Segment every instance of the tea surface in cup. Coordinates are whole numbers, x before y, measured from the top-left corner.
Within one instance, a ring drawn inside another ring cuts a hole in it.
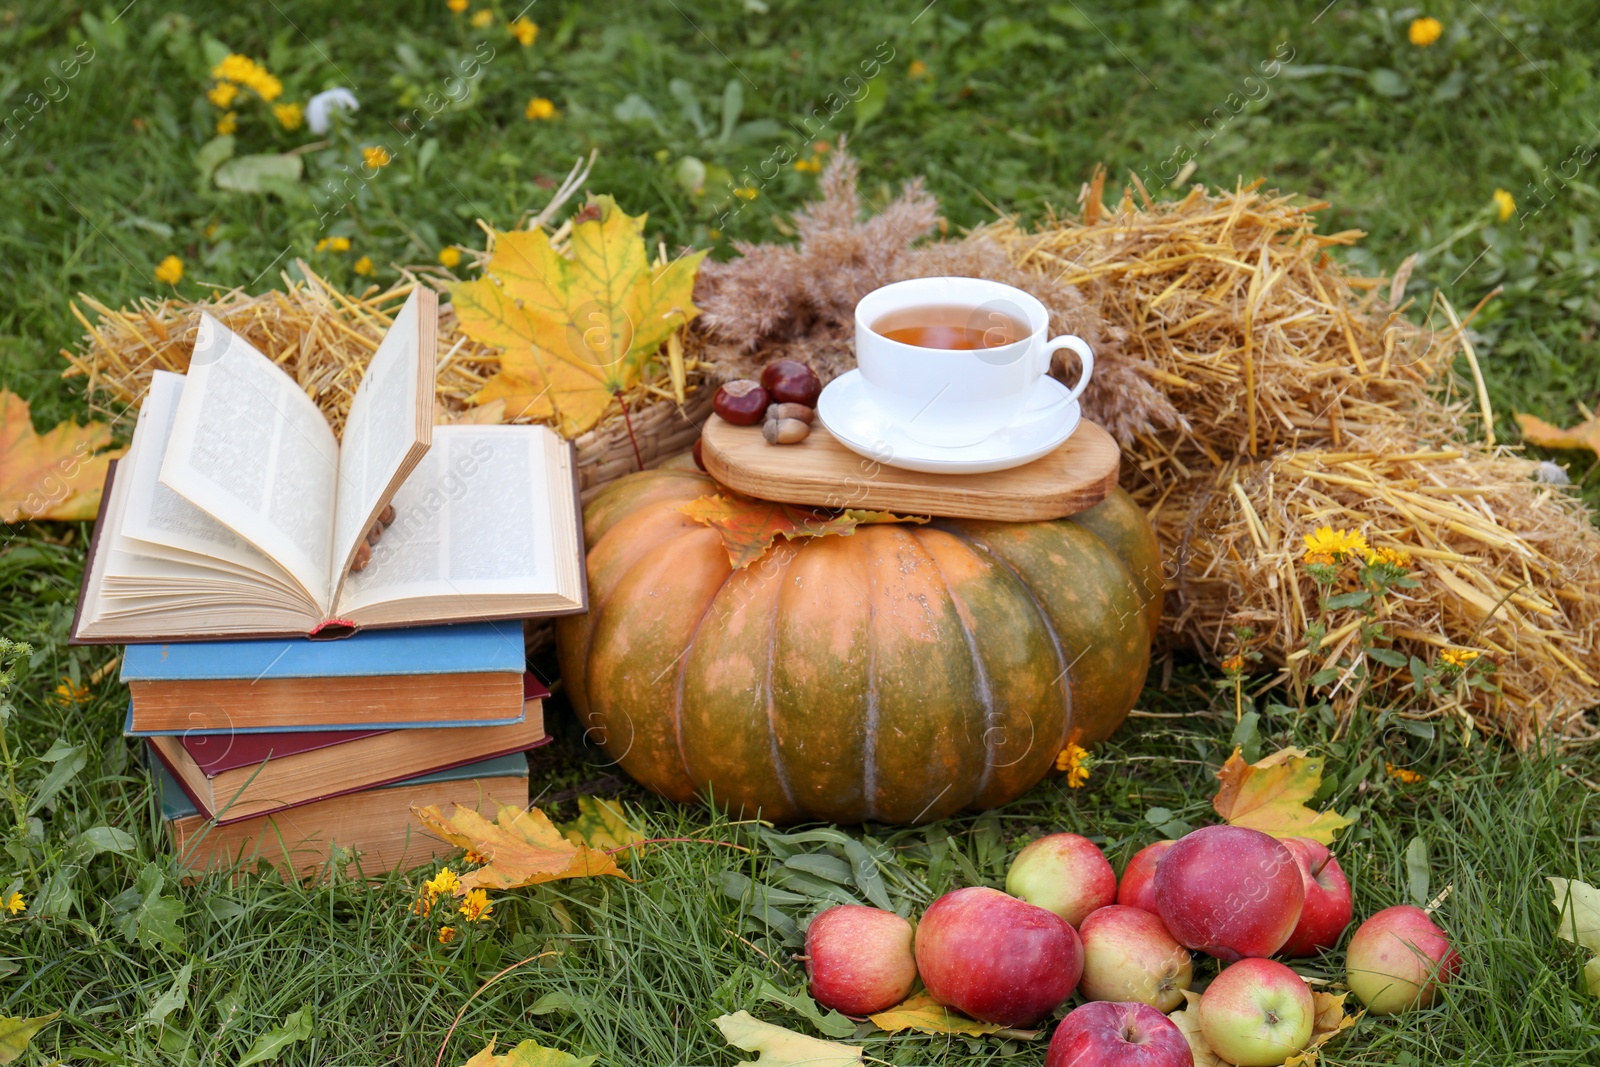
[[[870,325],[873,332],[895,342],[921,348],[958,351],[1000,348],[1027,339],[1032,332],[1026,323],[993,308],[955,305],[928,305],[898,309],[882,316]]]

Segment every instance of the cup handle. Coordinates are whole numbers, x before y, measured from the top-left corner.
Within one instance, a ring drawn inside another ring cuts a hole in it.
[[[1045,364],[1044,373],[1048,374],[1052,355],[1061,348],[1068,348],[1078,355],[1082,364],[1082,372],[1079,380],[1069,393],[1067,400],[1075,400],[1079,398],[1091,379],[1094,368],[1094,358],[1092,350],[1082,339],[1071,335],[1064,335],[1049,340],[1045,346]]]

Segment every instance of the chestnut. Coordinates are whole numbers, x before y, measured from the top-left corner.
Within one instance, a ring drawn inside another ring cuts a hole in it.
[[[768,364],[763,370],[760,383],[775,402],[800,404],[814,408],[822,388],[820,380],[812,369],[799,361],[788,359],[781,359]]]
[[[783,445],[798,443],[808,436],[811,428],[809,424],[798,419],[775,419],[766,421],[763,425],[763,436],[768,444]]]
[[[692,449],[692,458],[697,468],[703,472],[709,473],[703,458],[703,437],[697,437],[694,442]]]
[[[814,409],[805,405],[796,403],[773,403],[768,407],[765,417],[768,422],[777,419],[796,419],[808,424],[812,424],[815,414]]]
[[[716,392],[713,403],[714,412],[732,425],[747,426],[761,422],[770,401],[768,392],[754,380],[740,379],[724,383]]]

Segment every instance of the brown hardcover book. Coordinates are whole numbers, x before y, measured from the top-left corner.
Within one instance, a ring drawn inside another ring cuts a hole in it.
[[[334,637],[361,628],[559,614],[584,610],[587,595],[573,449],[545,426],[433,426],[437,300],[420,285],[401,309],[362,377],[339,438],[299,383],[221,323],[202,314],[187,375],[155,372],[129,447],[107,482],[72,633],[74,643],[124,643],[315,634]],[[391,504],[396,512],[361,572],[350,571],[377,517]]]
[[[519,755],[471,764],[450,771],[323,800],[220,826],[198,812],[175,780],[160,767],[156,771],[169,841],[183,868],[194,875],[238,865],[247,871],[264,862],[277,867],[287,876],[303,879],[326,874],[336,846],[348,854],[341,869],[371,877],[396,869],[418,865],[453,852],[456,847],[425,832],[411,810],[413,805],[464,806],[492,816],[498,803],[526,807],[529,802],[527,761]]]
[[[530,749],[548,740],[543,728],[541,702],[534,700],[524,722],[503,726],[372,731],[321,731],[292,733],[153,736],[145,740],[202,814],[224,825],[292,807]]]

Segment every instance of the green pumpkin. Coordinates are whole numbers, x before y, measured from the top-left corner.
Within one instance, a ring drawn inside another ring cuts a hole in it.
[[[581,724],[634,779],[674,801],[706,796],[731,809],[782,823],[802,821],[917,823],[1009,802],[1039,782],[1067,741],[1100,741],[1121,724],[1141,690],[1161,609],[1160,552],[1144,514],[1120,489],[1096,508],[1068,519],[1025,523],[954,520],[859,527],[852,535],[779,542],[754,565],[734,573],[719,534],[676,510],[719,488],[698,472],[663,470],[632,475],[608,486],[585,510],[590,612],[558,621],[557,636],[563,682]]]

